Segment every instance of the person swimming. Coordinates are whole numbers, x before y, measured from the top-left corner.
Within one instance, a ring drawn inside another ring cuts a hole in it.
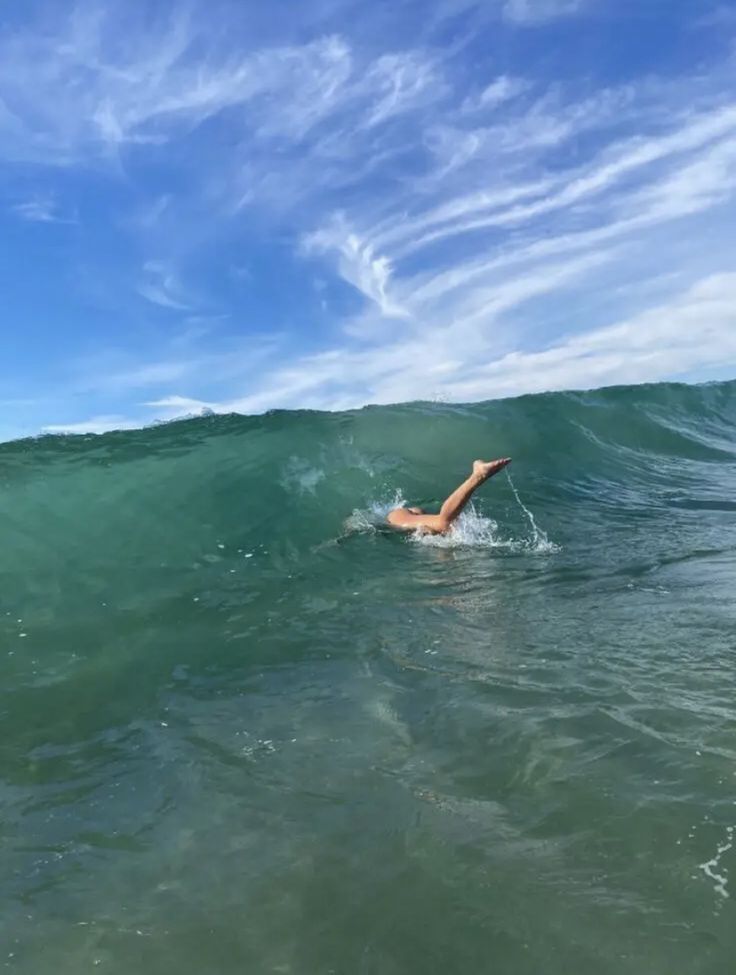
[[[444,501],[438,514],[428,514],[418,507],[396,508],[388,513],[387,520],[390,525],[401,530],[425,531],[434,534],[443,534],[447,532],[458,517],[478,487],[509,464],[512,458],[503,458],[490,461],[474,460],[471,475]]]

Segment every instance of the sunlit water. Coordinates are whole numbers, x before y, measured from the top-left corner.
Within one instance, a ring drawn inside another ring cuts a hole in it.
[[[666,386],[535,397],[474,407],[412,406],[334,415],[278,413],[261,418],[212,418],[99,438],[50,438],[0,447],[0,605],[2,849],[0,963],[22,973],[314,973],[564,975],[581,972],[683,975],[732,972],[736,955],[736,383],[693,388]],[[397,500],[431,506],[457,485],[476,456],[512,455],[511,481],[501,474],[483,487],[450,536],[413,537],[385,529],[383,515]]]

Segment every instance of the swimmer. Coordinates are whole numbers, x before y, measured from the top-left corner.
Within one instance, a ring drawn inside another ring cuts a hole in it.
[[[481,460],[474,461],[471,475],[444,501],[438,514],[429,514],[416,507],[393,509],[387,516],[388,523],[401,530],[415,530],[436,534],[444,534],[449,530],[479,486],[510,463],[511,458],[502,458],[486,462]]]

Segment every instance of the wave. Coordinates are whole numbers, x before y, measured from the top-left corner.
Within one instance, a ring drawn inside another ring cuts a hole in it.
[[[3,476],[2,512],[6,527],[0,571],[13,575],[19,563],[44,570],[65,564],[66,552],[98,566],[115,559],[151,567],[166,553],[166,566],[187,566],[232,550],[269,547],[289,563],[324,541],[380,528],[389,508],[403,502],[436,507],[466,474],[474,457],[512,456],[512,479],[499,476],[484,487],[447,538],[414,538],[414,545],[484,547],[502,552],[552,553],[562,542],[554,528],[563,512],[584,530],[589,520],[635,519],[653,510],[732,511],[736,444],[736,381],[702,385],[659,384],[529,396],[469,405],[425,403],[374,407],[340,413],[275,411],[261,416],[206,416],[141,430],[92,435],[52,435],[0,445]]]

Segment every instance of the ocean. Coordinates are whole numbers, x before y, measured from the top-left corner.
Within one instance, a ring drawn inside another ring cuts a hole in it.
[[[538,395],[464,406],[425,402],[334,413],[277,411],[258,417],[211,416],[103,436],[49,436],[0,445],[0,843],[0,965],[27,975],[285,973],[296,975],[571,975],[728,975],[736,963],[736,381],[695,386],[660,384]],[[395,502],[436,505],[467,475],[473,459],[512,456],[512,466],[482,487],[450,536],[415,538],[384,529],[383,515]]]

